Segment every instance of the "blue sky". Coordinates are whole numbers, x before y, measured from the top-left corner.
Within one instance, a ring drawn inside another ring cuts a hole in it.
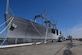
[[[70,33],[72,31],[74,30],[71,29],[77,26],[82,23],[82,0],[10,0],[10,7],[12,11],[12,13],[16,16],[23,17],[27,19],[33,19],[34,17],[34,15],[42,13],[44,13],[44,8],[46,13],[47,19],[50,19],[50,21],[52,16],[52,21],[55,22],[56,22],[58,29],[62,31],[63,34],[67,33],[66,32],[66,28],[68,31],[70,34],[72,33]],[[0,24],[3,23],[5,18],[4,17],[5,10],[6,0],[0,0]],[[75,31],[77,29],[76,27]],[[69,32],[69,31],[70,29],[71,31]],[[40,22],[42,21],[37,21]]]

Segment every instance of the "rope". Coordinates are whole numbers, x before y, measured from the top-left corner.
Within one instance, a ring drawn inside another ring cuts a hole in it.
[[[31,21],[30,21],[32,25],[39,34],[42,35],[39,31],[34,25]],[[46,34],[44,42],[45,40],[45,44],[46,42],[48,31],[48,27],[46,30]]]
[[[7,27],[3,29],[0,33],[0,36],[8,27],[7,25]]]
[[[14,16],[14,12],[12,10],[10,6],[9,5],[9,10],[10,12],[9,13]]]
[[[6,28],[4,28],[2,32],[0,34],[6,30],[9,26],[13,20],[14,18],[13,16],[11,20],[9,23]],[[1,44],[2,46],[4,44],[7,38],[7,35],[4,40]]]
[[[32,22],[30,21],[32,25],[39,34],[42,35]]]
[[[0,25],[0,28],[2,26],[10,20],[12,18],[9,18],[9,19]]]

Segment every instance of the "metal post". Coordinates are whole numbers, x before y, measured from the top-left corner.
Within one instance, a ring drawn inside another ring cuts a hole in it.
[[[47,27],[46,29],[46,34],[44,43],[48,43],[45,41],[47,41],[48,29]]]
[[[15,38],[15,44],[17,44],[17,38]]]
[[[44,25],[44,18],[42,18],[42,25]]]
[[[72,43],[72,37],[71,35],[70,39],[71,45]]]
[[[9,0],[7,0],[6,7],[6,14],[8,14],[9,2]]]

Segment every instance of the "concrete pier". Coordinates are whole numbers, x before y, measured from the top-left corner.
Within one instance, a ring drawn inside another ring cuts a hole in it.
[[[38,44],[26,46],[17,47],[7,48],[0,49],[0,55],[64,55],[64,52],[67,48],[68,43],[70,43],[70,41],[64,41],[62,42],[56,42],[44,44]],[[71,45],[73,45],[69,50],[73,53],[70,55],[81,55],[82,53],[82,41],[74,40],[73,39],[73,44]]]

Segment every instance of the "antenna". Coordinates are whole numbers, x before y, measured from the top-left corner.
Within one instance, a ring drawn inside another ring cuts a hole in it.
[[[9,0],[7,0],[6,7],[6,14],[8,14],[9,2]]]
[[[67,23],[66,26],[66,38],[68,36],[67,29]]]
[[[54,17],[51,17],[52,27],[53,28],[57,29],[56,24],[56,20],[54,19],[52,18]]]
[[[47,26],[47,23],[45,23],[47,21],[46,10],[45,8],[44,10],[44,14],[43,12],[44,16],[44,20],[45,26]]]

